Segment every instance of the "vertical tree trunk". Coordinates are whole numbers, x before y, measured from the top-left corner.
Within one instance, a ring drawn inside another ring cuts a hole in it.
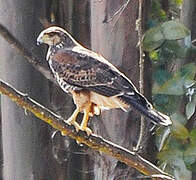
[[[129,77],[137,87],[139,90],[139,57],[137,45],[138,41],[138,38],[136,30],[136,22],[138,15],[138,0],[131,0],[119,18],[119,14],[115,16],[114,15],[125,2],[123,1],[104,0],[100,1],[91,2],[91,44],[93,50],[100,53]],[[130,112],[125,112],[115,109],[117,110],[112,110],[103,112],[101,118],[97,118],[93,122],[94,131],[105,138],[125,147],[132,150],[134,146],[136,146],[138,138],[140,120],[140,116],[133,110]],[[94,170],[95,175],[95,179],[134,179],[135,174],[136,172],[132,170],[127,171],[126,167],[112,158],[107,157],[103,156],[104,157],[97,156],[96,158]],[[145,152],[145,144],[143,140],[142,145]],[[146,129],[144,133],[148,133]],[[146,134],[146,139],[149,136]]]
[[[15,179],[13,180],[40,179],[55,179],[55,173],[49,170],[52,155],[49,149],[49,145],[48,126],[35,118],[31,113],[25,111],[12,102],[6,97],[1,97],[2,127],[3,155],[3,179],[8,180]],[[47,82],[43,76],[33,69],[31,65],[22,57],[15,52],[6,41],[0,38],[0,47],[1,51],[0,64],[0,77],[21,91],[27,93],[33,98],[47,106],[48,94]],[[40,28],[40,24],[38,20],[38,14],[41,13],[39,6],[39,1],[31,0],[28,1],[24,0],[11,0],[7,1],[0,1],[0,22],[9,29],[9,30],[15,37],[19,39],[22,44],[36,55],[36,37],[38,34]]]

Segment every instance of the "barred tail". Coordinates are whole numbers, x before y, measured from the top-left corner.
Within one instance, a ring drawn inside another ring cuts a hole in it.
[[[120,99],[131,106],[135,108],[140,112],[146,116],[147,117],[151,119],[153,123],[158,124],[165,126],[168,126],[172,124],[170,117],[154,109],[153,107],[147,100],[144,96],[136,92],[134,93],[136,94],[127,94],[129,93],[124,94],[121,96],[119,96]]]

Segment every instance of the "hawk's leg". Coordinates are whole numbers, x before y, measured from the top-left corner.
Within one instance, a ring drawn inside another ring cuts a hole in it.
[[[81,130],[86,131],[88,135],[92,134],[92,130],[91,129],[86,126],[88,126],[89,116],[90,110],[90,106],[88,109],[87,107],[84,111],[83,119],[80,128],[81,126]]]
[[[69,124],[71,124],[75,126],[77,132],[80,128],[80,127],[78,123],[76,121],[77,115],[79,114],[80,110],[78,107],[76,109],[71,116],[66,122]]]
[[[81,124],[78,128],[79,129],[83,131],[86,131],[89,136],[92,132],[87,126],[89,118],[89,114],[92,112],[90,112],[92,104],[90,100],[90,96],[89,91],[83,90],[79,90],[81,91],[73,91],[71,92],[73,96],[74,102],[76,105],[78,109],[78,111],[76,112],[76,110],[73,115],[76,113],[82,112],[84,113],[83,118]]]

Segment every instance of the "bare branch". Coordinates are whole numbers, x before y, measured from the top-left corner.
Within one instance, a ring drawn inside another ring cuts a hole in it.
[[[70,125],[64,122],[62,118],[41,105],[27,96],[16,90],[9,85],[4,82],[0,80],[0,93],[5,95],[7,96],[18,105],[27,110],[33,113],[34,115],[47,123],[57,130],[61,131],[62,134],[68,136],[73,139],[77,140],[80,143],[86,144],[89,147],[97,151],[102,152],[108,155],[112,156],[122,162],[136,169],[145,175],[153,177],[153,175],[156,175],[155,179],[162,179],[164,178],[159,178],[162,177],[167,177],[167,179],[169,179],[173,180],[174,178],[161,170],[137,154],[115,144],[106,140],[101,137],[94,135],[86,136],[88,135],[84,132],[80,131],[77,133],[72,125]],[[158,175],[161,177],[158,177],[157,176]]]
[[[112,21],[113,21],[113,20],[116,16],[118,18],[114,21],[113,25],[114,26],[115,26],[119,19],[122,13],[123,13],[130,1],[131,0],[127,0],[117,11],[113,14],[111,18],[106,21],[104,21],[104,23],[108,23]]]
[[[138,39],[139,53],[140,57],[139,62],[139,70],[140,68],[139,77],[139,83],[140,93],[144,94],[144,61],[142,43],[141,45],[142,39],[142,14],[143,0],[139,0],[139,1],[138,18],[136,22],[136,29],[138,33]],[[144,130],[145,124],[144,117],[145,116],[141,115],[140,122],[140,132],[139,137],[135,150],[137,151],[141,149],[142,148],[141,146],[140,148],[141,144],[144,134]]]
[[[16,49],[18,53],[25,57],[28,61],[34,68],[40,72],[49,80],[55,83],[56,83],[56,81],[53,76],[49,69],[45,68],[40,62],[40,60],[35,57],[20,43],[2,24],[0,24],[0,35],[10,44],[12,48]]]

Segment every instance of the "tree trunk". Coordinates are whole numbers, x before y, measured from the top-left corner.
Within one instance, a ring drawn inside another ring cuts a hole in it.
[[[8,180],[15,179],[13,180],[40,179],[55,179],[55,173],[50,170],[54,169],[50,165],[52,154],[49,147],[50,146],[48,132],[48,126],[35,118],[31,113],[25,111],[12,102],[6,97],[1,96],[2,127],[3,157],[3,179]],[[48,90],[47,82],[43,76],[34,69],[32,67],[24,58],[19,55],[2,39],[0,39],[1,58],[0,65],[0,77],[14,87],[21,91],[26,93],[33,98],[44,105],[48,106]],[[39,5],[39,1],[31,0],[28,1],[24,0],[10,0],[8,1],[1,1],[0,18],[0,22],[7,27],[12,34],[26,47],[35,54],[38,52],[36,48],[36,37],[40,29],[40,24],[38,20],[38,14],[42,12]]]
[[[120,16],[113,16],[123,4],[125,1],[102,0],[104,1],[91,2],[91,45],[93,50],[101,54],[130,78],[139,90],[139,55],[137,46],[138,40],[136,29],[136,21],[138,17],[138,0],[131,0]],[[136,146],[138,139],[140,120],[140,116],[133,110],[130,112],[123,112],[122,110],[116,109],[115,110],[103,111],[101,117],[94,118],[92,123],[94,128],[93,128],[95,133],[102,136],[107,139],[131,150]],[[101,153],[101,156],[96,156],[95,165],[94,167],[95,179],[99,180],[102,179],[134,179],[136,173],[133,169],[131,170],[124,165],[116,161],[115,159],[104,156]],[[145,153],[145,143],[148,136],[148,131],[146,127],[145,131],[146,137],[142,142],[143,150]]]

